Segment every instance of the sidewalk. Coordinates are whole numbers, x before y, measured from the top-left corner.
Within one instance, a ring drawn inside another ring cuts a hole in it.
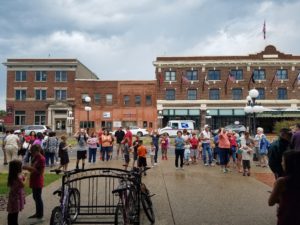
[[[174,157],[170,156],[168,161],[161,161],[158,166],[148,171],[148,175],[142,178],[152,192],[156,194],[153,198],[154,207],[156,218],[156,224],[161,225],[184,225],[188,224],[207,225],[237,225],[241,224],[246,225],[265,225],[276,224],[276,207],[268,207],[267,201],[271,187],[257,180],[255,176],[245,177],[235,171],[227,174],[223,174],[218,166],[214,167],[206,167],[201,163],[194,165],[186,166],[184,170],[175,170],[174,161]],[[43,195],[45,215],[45,220],[42,224],[49,224],[50,217],[52,209],[58,204],[59,198],[52,195],[53,191],[59,187],[61,181],[59,180],[43,189]],[[26,218],[34,213],[34,203],[31,195],[26,198],[25,210],[19,214],[19,225],[27,225],[31,222]],[[96,162],[95,166],[100,167],[122,167],[122,160],[113,160],[109,162]],[[256,168],[253,164],[253,172],[269,174],[268,169]],[[0,221],[5,221],[7,216],[6,212],[0,211]],[[75,162],[72,158],[69,169],[75,168]],[[150,224],[144,216],[141,224]],[[0,171],[5,169],[1,164]]]

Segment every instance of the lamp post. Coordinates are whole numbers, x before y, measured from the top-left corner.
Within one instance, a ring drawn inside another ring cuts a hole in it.
[[[249,128],[252,135],[255,135],[256,125],[256,114],[264,111],[264,107],[257,103],[256,100],[259,95],[259,94],[258,90],[254,88],[249,91],[249,94],[246,99],[247,100],[247,104],[245,108],[244,109],[245,113],[250,114],[252,114],[252,126],[250,121]]]
[[[208,124],[211,128],[211,120],[209,120],[213,117],[210,115],[209,116],[210,112],[208,109],[206,112],[206,117],[205,115],[206,120],[206,124]]]
[[[159,128],[162,128],[163,112],[164,111],[160,110],[158,111],[159,117],[158,115],[159,123]]]
[[[71,136],[73,132],[72,131],[73,122],[72,122],[74,119],[72,110],[69,110],[67,113],[67,120],[69,128],[69,136]]]
[[[90,106],[91,98],[88,96],[86,96],[85,99],[86,107],[85,105],[85,110],[87,113],[87,134],[89,134],[90,123],[89,118],[89,113],[92,109]]]

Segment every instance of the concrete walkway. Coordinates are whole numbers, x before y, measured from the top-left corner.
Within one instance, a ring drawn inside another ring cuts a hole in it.
[[[267,201],[271,187],[257,180],[254,176],[248,177],[244,177],[240,174],[236,172],[231,172],[227,174],[223,174],[218,166],[214,167],[205,167],[202,163],[194,165],[187,166],[182,170],[175,170],[174,162],[174,158],[170,157],[168,161],[161,161],[158,166],[150,170],[147,176],[142,179],[152,192],[156,194],[153,198],[157,225],[185,225],[189,224],[204,225],[264,225],[276,224],[276,207],[268,207]],[[61,181],[59,180],[43,189],[43,196],[45,211],[45,220],[42,224],[49,224],[50,217],[52,209],[59,203],[58,197],[52,195],[53,191],[59,187]],[[25,225],[31,224],[27,217],[34,213],[34,203],[31,196],[27,196],[25,208],[19,215],[19,225]],[[90,164],[89,166],[110,167],[122,168],[122,160],[115,160],[108,162],[98,162],[94,165]],[[6,224],[6,212],[0,211],[0,224]],[[143,215],[141,224],[150,224]],[[259,168],[252,168],[258,172],[270,172]],[[8,168],[1,165],[0,171],[4,171]],[[70,168],[74,168],[74,160],[71,161]]]

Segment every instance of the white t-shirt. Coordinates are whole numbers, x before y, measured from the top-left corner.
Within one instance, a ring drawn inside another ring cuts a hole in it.
[[[18,148],[18,144],[19,138],[17,135],[13,134],[9,134],[5,139],[6,143],[6,145],[11,145],[15,147],[16,148]]]
[[[154,146],[152,147],[150,147],[149,151],[150,149],[150,155],[155,155],[155,153],[156,147]]]
[[[250,148],[246,146],[245,146],[241,148],[242,152],[242,160],[251,160],[252,156],[252,152],[248,153],[248,150],[250,150]]]
[[[208,131],[203,130],[201,133],[203,138],[208,138],[208,140],[203,140],[202,143],[210,143],[211,133]]]

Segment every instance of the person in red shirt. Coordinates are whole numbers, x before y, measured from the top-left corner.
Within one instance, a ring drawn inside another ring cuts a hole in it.
[[[98,135],[98,142],[100,153],[100,158],[98,159],[102,160],[102,150],[103,152],[102,145],[102,137],[103,133],[105,130],[105,128],[103,128],[99,130]]]
[[[196,135],[196,133],[193,133],[192,136],[191,140],[190,138],[191,150],[191,156],[190,154],[192,161],[192,163],[196,163],[197,151],[198,153],[199,140]]]
[[[236,165],[236,156],[237,148],[238,146],[236,137],[232,131],[229,131],[228,133],[228,137],[230,144],[230,153],[229,151],[231,158],[232,156],[233,162],[233,166],[235,169]]]
[[[130,148],[132,145],[132,140],[133,136],[131,131],[130,131],[129,127],[126,127],[126,133],[123,139],[123,140],[126,139],[128,140],[128,144]]]
[[[147,155],[147,150],[145,146],[143,145],[143,141],[141,140],[139,140],[138,155],[138,166],[141,170],[141,168],[145,168],[147,165],[146,157]],[[144,172],[145,177],[146,176],[146,172]]]
[[[31,151],[32,161],[31,166],[23,166],[23,170],[28,170],[30,173],[30,180],[29,185],[32,190],[33,199],[34,199],[36,207],[36,213],[28,218],[32,219],[30,218],[35,218],[40,220],[42,219],[44,214],[42,196],[42,189],[44,185],[44,179],[45,161],[45,157],[41,154],[42,150],[41,146],[39,145],[34,145],[31,147]]]

